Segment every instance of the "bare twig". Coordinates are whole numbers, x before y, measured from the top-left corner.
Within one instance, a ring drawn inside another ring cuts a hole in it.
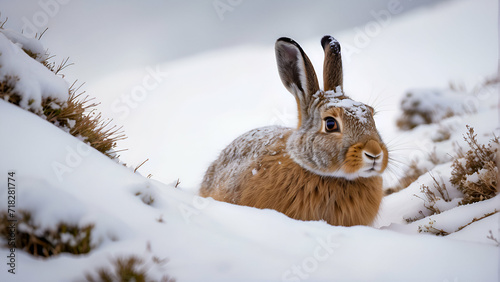
[[[148,161],[149,161],[149,158],[144,161],[134,169],[134,173],[144,164]]]

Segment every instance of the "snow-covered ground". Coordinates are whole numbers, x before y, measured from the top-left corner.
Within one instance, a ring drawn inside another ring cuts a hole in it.
[[[196,196],[199,182],[209,164],[232,139],[252,128],[272,124],[295,125],[295,101],[281,84],[276,70],[273,45],[248,46],[212,51],[175,61],[112,74],[90,83],[86,90],[102,102],[100,110],[124,127],[129,139],[121,143],[123,161],[134,166],[150,158],[139,170],[142,175],[153,174],[153,179],[148,179],[113,161],[37,116],[0,99],[0,172],[7,178],[7,172],[15,171],[17,195],[16,209],[31,211],[34,221],[42,228],[53,228],[62,221],[83,226],[94,223],[92,242],[95,247],[89,254],[76,256],[64,254],[41,260],[18,250],[16,275],[8,273],[6,264],[0,272],[0,281],[79,281],[98,267],[109,266],[112,258],[135,254],[147,261],[151,278],[158,279],[165,273],[182,281],[499,281],[499,248],[493,240],[487,238],[489,231],[498,239],[500,214],[496,213],[446,237],[440,237],[418,232],[419,227],[429,225],[452,232],[470,222],[500,208],[500,197],[465,206],[443,204],[441,213],[407,224],[406,220],[428,212],[419,196],[422,183],[432,188],[432,176],[443,181],[454,196],[461,197],[449,182],[455,142],[466,148],[463,138],[467,124],[475,128],[480,142],[485,143],[498,131],[497,85],[483,89],[474,95],[464,90],[466,104],[475,104],[471,111],[405,132],[397,131],[396,123],[400,101],[408,89],[447,89],[449,80],[462,82],[469,88],[496,72],[498,47],[497,36],[497,2],[490,0],[471,1],[459,0],[409,12],[400,18],[392,15],[334,35],[343,45],[345,79],[344,88],[351,97],[375,106],[378,111],[376,122],[395,159],[385,177],[388,188],[413,159],[419,166],[432,168],[431,173],[423,175],[406,189],[384,198],[378,218],[372,227],[335,227],[322,222],[303,222],[291,219],[275,211],[236,206]],[[295,38],[301,44],[313,62],[321,80],[322,50],[318,38],[312,41]],[[42,71],[34,71],[32,76],[39,79],[35,94],[27,94],[30,98],[43,96],[47,89],[64,87],[54,78],[43,78]],[[425,161],[433,150],[442,163],[434,168]],[[0,37],[2,56],[12,45],[6,38]],[[7,192],[0,195],[0,211],[7,211]],[[437,133],[444,128],[450,133],[450,139],[440,142]],[[153,257],[169,259],[165,264],[155,263]],[[2,256],[7,263],[7,248],[1,248]],[[8,65],[2,64],[0,75],[4,75]],[[20,59],[20,63],[29,71],[33,69]],[[178,178],[182,182],[177,189],[174,183]],[[23,74],[23,69],[11,68]]]
[[[96,247],[90,254],[77,256],[64,254],[47,259],[34,258],[23,252],[17,252],[17,273],[13,276],[4,269],[1,273],[2,281],[79,281],[85,273],[109,264],[112,258],[131,254],[138,255],[148,261],[151,268],[148,274],[159,279],[165,272],[181,281],[203,280],[228,281],[254,281],[258,280],[277,281],[322,280],[357,281],[494,281],[498,274],[498,248],[485,239],[488,229],[494,230],[499,216],[491,217],[489,221],[464,238],[444,238],[407,231],[378,230],[368,227],[334,227],[322,222],[302,222],[291,219],[275,211],[236,206],[198,197],[169,185],[145,178],[116,163],[40,118],[4,101],[0,101],[1,115],[0,130],[15,133],[16,138],[6,138],[2,143],[2,172],[16,170],[18,208],[32,211],[34,220],[41,228],[54,226],[61,221],[81,225],[96,224],[92,240]],[[422,203],[411,195],[411,189],[388,197],[379,218],[400,223],[409,210],[416,211]],[[54,168],[56,163],[67,166],[71,169],[59,178]],[[164,265],[157,265],[151,262],[153,256],[170,260]],[[142,201],[143,196],[147,201],[151,196],[155,201],[149,206]],[[6,196],[3,192],[1,208],[5,209]],[[451,211],[447,219],[455,218]],[[495,201],[498,208],[498,197],[489,201]]]

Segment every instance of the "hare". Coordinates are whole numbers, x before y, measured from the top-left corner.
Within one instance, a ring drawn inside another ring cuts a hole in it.
[[[303,220],[323,220],[332,225],[352,226],[357,225],[370,225],[376,217],[383,194],[381,174],[388,165],[388,151],[377,130],[373,117],[374,111],[372,107],[353,100],[344,94],[340,44],[332,36],[324,36],[321,41],[325,53],[324,66],[324,90],[320,89],[313,65],[298,43],[289,38],[279,38],[275,45],[277,63],[280,77],[286,89],[294,95],[298,106],[298,128],[291,128],[272,126],[255,129],[240,136],[221,152],[220,156],[209,167],[204,177],[200,190],[201,196],[240,205],[277,210],[292,218]]]

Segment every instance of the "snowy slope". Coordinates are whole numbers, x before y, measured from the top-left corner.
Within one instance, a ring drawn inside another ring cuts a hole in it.
[[[450,204],[443,213],[407,224],[405,220],[426,212],[423,201],[416,197],[422,184],[432,185],[431,173],[423,175],[406,189],[385,198],[374,227],[335,227],[322,222],[303,222],[291,219],[275,211],[236,206],[198,197],[195,193],[204,170],[222,148],[239,134],[257,126],[273,124],[294,125],[296,107],[292,98],[282,86],[276,70],[272,43],[267,46],[247,46],[202,54],[173,63],[154,65],[113,75],[92,84],[88,92],[103,101],[102,111],[124,126],[129,139],[121,145],[131,150],[122,158],[131,165],[150,159],[138,172],[146,175],[151,172],[154,179],[148,179],[113,161],[32,113],[0,100],[0,174],[16,171],[17,195],[16,210],[29,210],[40,227],[52,228],[61,221],[80,225],[95,224],[91,242],[96,247],[88,254],[79,256],[64,254],[41,260],[19,250],[17,274],[10,274],[5,267],[0,272],[0,281],[82,281],[86,273],[93,273],[97,267],[110,266],[112,258],[134,254],[147,261],[151,278],[159,280],[165,273],[181,281],[499,281],[499,249],[494,241],[486,238],[490,230],[498,238],[500,213],[490,216],[446,237],[440,237],[418,232],[419,227],[433,220],[435,226],[451,231],[500,207],[500,196],[480,203],[457,207]],[[496,31],[494,18],[497,7],[495,1],[454,1],[396,19],[345,65],[346,76],[345,87],[355,99],[381,106],[376,122],[398,161],[418,160],[423,167],[428,154],[435,149],[444,163],[431,169],[432,175],[441,177],[449,188],[450,162],[454,143],[464,146],[465,123],[474,126],[481,142],[486,142],[498,133],[497,85],[469,98],[477,104],[477,112],[452,117],[437,124],[423,125],[407,132],[399,132],[395,126],[398,104],[406,90],[417,87],[446,88],[449,80],[458,79],[472,85],[495,71],[497,43],[491,37]],[[303,43],[296,37],[317,67],[321,70],[322,54],[318,39]],[[356,30],[336,35],[340,42],[353,45]],[[451,135],[449,140],[433,142],[440,127],[449,128]],[[470,20],[480,32],[446,34],[447,30],[467,30]],[[7,193],[0,193],[0,210],[7,210]],[[419,43],[422,36],[436,47],[423,49]],[[456,25],[448,29],[441,24],[443,15]],[[462,58],[462,54],[474,50],[474,45],[483,48],[472,56]],[[395,163],[388,180],[401,171]],[[165,264],[153,263],[154,257],[169,259]],[[43,83],[57,78],[45,78],[35,74]],[[172,184],[178,177],[182,181],[179,188]],[[415,37],[399,40],[412,31]],[[4,260],[8,249],[2,248],[0,252]],[[460,59],[461,64],[447,64]],[[459,197],[459,192],[449,189]]]
[[[498,249],[491,244],[454,240],[426,235],[408,235],[365,227],[334,227],[322,222],[302,222],[290,219],[275,211],[241,207],[199,198],[175,188],[143,177],[116,163],[36,116],[6,102],[0,101],[0,130],[7,132],[16,127],[16,138],[3,139],[1,170],[3,174],[15,167],[18,181],[18,209],[31,210],[40,226],[51,226],[60,221],[82,225],[95,223],[93,239],[96,249],[89,254],[80,256],[62,255],[44,260],[34,258],[22,252],[18,253],[18,273],[13,277],[5,271],[0,272],[3,281],[70,281],[82,279],[85,272],[109,263],[110,258],[121,255],[136,254],[146,258],[154,255],[170,261],[161,268],[155,265],[150,271],[150,275],[159,279],[164,271],[180,281],[206,280],[231,281],[242,278],[247,281],[264,280],[299,281],[296,279],[351,281],[438,281],[458,279],[462,281],[489,280],[497,275]],[[55,162],[66,163],[71,152],[80,152],[81,159],[60,181],[51,165]],[[136,195],[137,191],[154,198],[153,205],[147,205]],[[6,198],[3,192],[1,200],[3,210]],[[479,275],[469,269],[483,269]],[[151,245],[151,251],[147,251],[147,245]]]

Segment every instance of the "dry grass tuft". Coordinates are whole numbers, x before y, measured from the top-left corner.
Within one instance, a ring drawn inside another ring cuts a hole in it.
[[[62,253],[81,254],[88,253],[93,247],[90,242],[91,234],[94,225],[88,225],[83,227],[79,227],[75,225],[63,223],[59,223],[55,229],[42,230],[34,224],[30,213],[25,211],[19,211],[20,218],[17,218],[17,232],[15,238],[15,245],[17,249],[23,250],[35,256],[48,257]],[[3,213],[0,217],[0,236],[8,240],[10,233],[9,226],[13,223],[9,221],[8,213]]]
[[[0,98],[4,100],[13,104],[19,105],[20,101],[21,101],[20,96],[15,94],[14,91],[14,87],[15,83],[20,79],[18,77],[8,76],[6,76],[3,81],[0,81]]]
[[[418,232],[421,233],[429,233],[433,234],[437,236],[446,236],[450,234],[450,232],[448,232],[442,229],[438,228],[437,228],[433,225],[437,222],[436,221],[429,218],[429,223],[425,225],[419,226],[418,227]]]
[[[424,184],[421,184],[420,191],[423,196],[415,195],[414,196],[420,199],[424,202],[424,206],[429,212],[430,210],[430,215],[440,214],[442,212],[438,205],[439,201],[450,202],[453,200],[449,195],[447,188],[443,181],[439,182],[435,177],[431,175],[434,182],[433,187],[435,188],[430,190],[430,187]],[[408,224],[422,219],[429,216],[420,211],[418,216],[410,218],[405,218],[405,220]],[[433,230],[433,228],[429,228],[424,231],[419,227],[419,232],[428,232],[429,230]]]
[[[148,205],[152,205],[153,204],[155,200],[153,196],[148,193],[143,194],[142,192],[137,192],[136,191],[135,196],[139,197],[139,195],[141,200],[144,204]]]
[[[42,62],[45,66],[55,74],[64,77],[64,75],[60,72],[70,66],[74,65],[74,63],[69,63],[69,57],[62,60],[60,64],[58,65],[54,62],[49,62],[49,58],[50,59],[53,57],[49,57],[43,62]]]
[[[50,98],[42,99],[42,105],[43,109],[42,113],[35,113],[74,136],[86,143],[100,152],[113,159],[117,157],[114,149],[119,141],[127,138],[120,127],[110,125],[112,120],[103,120],[102,115],[96,112],[95,108],[98,104],[92,102],[94,98],[89,98],[89,96],[83,96],[84,92],[76,93],[80,88],[74,88],[74,83],[69,90],[70,95],[68,100],[63,102]],[[19,105],[21,97],[13,91],[16,80],[15,78],[10,77],[5,80],[0,82],[0,98],[1,98],[15,105]]]
[[[42,99],[42,112],[31,111],[76,137],[112,159],[117,157],[115,149],[117,141],[127,138],[121,128],[111,124],[112,120],[103,120],[101,113],[97,112],[95,108],[98,104],[91,101],[95,100],[84,95],[85,92],[78,93],[80,87],[75,87],[76,81],[68,90],[69,97],[67,101],[60,101],[51,97]],[[11,76],[6,76],[0,83],[0,98],[13,104],[20,106],[22,93],[15,93],[15,86],[19,78]],[[48,62],[51,57],[46,54],[38,54],[34,53],[29,50],[23,49],[29,56],[36,60],[46,56],[47,58],[40,62],[56,75],[64,76],[60,72],[72,64],[68,63],[69,58],[64,59],[60,64]],[[43,33],[37,38],[40,39]]]
[[[113,269],[99,268],[96,276],[88,273],[85,276],[87,281],[91,282],[104,281],[102,282],[127,281],[141,282],[150,281],[156,281],[147,276],[150,266],[144,262],[144,260],[136,256],[132,255],[128,257],[115,258],[113,262]],[[165,282],[175,282],[175,279],[171,278],[167,275],[164,275],[160,281]],[[154,257],[151,262],[157,264],[162,264],[166,263],[166,260],[160,260]]]
[[[468,132],[464,138],[470,148],[466,153],[458,151],[458,155],[452,165],[453,170],[450,182],[454,185],[464,194],[464,198],[460,204],[468,204],[492,198],[497,194],[497,185],[498,169],[495,161],[497,150],[499,146],[499,138],[495,137],[489,142],[487,146],[478,143],[473,127],[467,126]]]
[[[67,102],[61,105],[53,101],[47,101],[43,111],[48,121],[66,130],[72,135],[79,138],[84,142],[88,144],[97,150],[111,158],[115,158],[116,154],[113,150],[116,146],[117,141],[125,139],[126,137],[121,130],[121,127],[114,126],[110,126],[111,120],[104,121],[100,113],[96,113],[95,108],[98,104],[92,102],[88,95],[83,97],[84,92],[76,94],[79,88],[74,89],[74,83],[70,90],[70,96]]]

